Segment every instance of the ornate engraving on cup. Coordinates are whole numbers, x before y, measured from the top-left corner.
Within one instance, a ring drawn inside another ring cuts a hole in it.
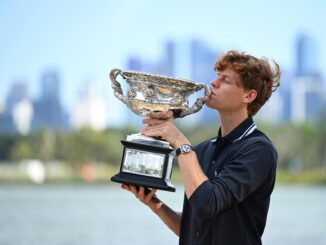
[[[115,68],[110,71],[110,77],[115,96],[125,104],[135,113],[143,116],[150,111],[166,111],[171,110],[175,118],[183,117],[196,112],[199,111],[206,102],[211,91],[207,85],[203,84],[197,84],[193,81],[182,79],[133,71],[125,71]],[[193,105],[189,108],[188,96],[202,89],[205,89],[203,97],[199,97]],[[127,95],[123,95],[123,91],[120,83],[116,80],[119,74],[130,86],[127,92]]]

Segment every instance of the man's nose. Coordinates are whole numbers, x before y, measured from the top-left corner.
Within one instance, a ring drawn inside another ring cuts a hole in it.
[[[220,83],[218,77],[217,77],[211,81],[211,86],[214,87],[219,87]]]

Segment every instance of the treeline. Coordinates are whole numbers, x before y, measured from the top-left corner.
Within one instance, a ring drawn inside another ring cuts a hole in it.
[[[27,159],[38,159],[44,162],[55,161],[61,161],[77,167],[86,163],[105,163],[109,165],[116,165],[120,163],[122,150],[122,146],[120,140],[125,138],[129,134],[139,131],[132,128],[110,129],[100,132],[89,129],[84,129],[77,131],[70,131],[54,132],[48,129],[44,128],[27,136],[22,136],[6,134],[0,134],[0,162],[17,162]],[[273,141],[278,151],[279,155],[278,165],[280,169],[295,171],[314,169],[326,169],[326,121],[324,120],[317,124],[304,124],[295,126],[290,124],[286,124],[276,125],[257,123],[258,127],[264,131]],[[191,141],[194,145],[209,137],[213,137],[217,133],[218,125],[206,125],[195,128],[186,128],[181,126],[185,120],[180,121],[180,128]]]
[[[18,162],[27,159],[38,159],[44,162],[55,161],[60,161],[77,166],[87,163],[101,163],[114,164],[120,161],[122,149],[120,142],[120,140],[128,134],[132,133],[132,130],[127,128],[121,129],[110,129],[100,132],[87,128],[76,131],[63,131],[55,132],[47,128],[43,128],[38,131],[27,136],[23,136],[4,134],[0,134],[0,161],[7,162]]]
[[[294,125],[289,123],[279,124],[268,124],[260,122],[256,122],[258,128],[266,134],[273,142],[278,152],[278,168],[282,170],[289,170],[293,172],[297,171],[322,169],[326,174],[326,120],[321,120],[320,122],[313,124],[306,123],[299,125]],[[217,130],[217,126],[211,127],[205,124],[205,127],[200,127],[187,131],[187,135],[191,140],[193,142],[201,141],[202,139],[201,135],[203,134],[209,137],[209,135],[216,135]],[[210,131],[212,127],[214,131]]]

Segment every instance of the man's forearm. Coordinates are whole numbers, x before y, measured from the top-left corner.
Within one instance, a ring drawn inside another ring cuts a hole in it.
[[[169,207],[163,203],[162,203],[161,207],[155,211],[153,210],[166,225],[178,236],[180,235],[181,216],[181,213],[177,212],[176,212]]]
[[[195,152],[189,152],[191,153],[183,154],[179,155],[178,160],[180,170],[184,185],[187,198],[189,199],[193,193],[202,183],[208,179],[206,175],[203,172],[200,166],[199,165]]]

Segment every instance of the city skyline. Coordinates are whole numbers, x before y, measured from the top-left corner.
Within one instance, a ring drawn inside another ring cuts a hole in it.
[[[73,109],[67,111],[62,106],[60,90],[61,83],[59,71],[48,70],[41,75],[41,95],[37,98],[32,98],[28,92],[28,84],[24,83],[12,84],[10,91],[6,99],[7,108],[0,113],[0,130],[10,132],[17,131],[23,134],[27,134],[45,125],[53,129],[79,129],[85,127],[90,127],[97,131],[113,126],[136,126],[140,119],[128,110],[126,106],[120,103],[121,109],[119,114],[114,114],[112,109],[108,105],[105,98],[94,82],[87,83],[75,104]],[[323,79],[315,64],[318,51],[314,39],[301,35],[296,42],[296,67],[292,73],[287,75],[281,82],[286,81],[287,85],[278,89],[257,116],[258,120],[276,123],[290,121],[294,123],[317,122],[326,108],[326,91]],[[142,57],[129,57],[127,69],[160,74],[166,74],[170,76],[178,76],[187,77],[195,81],[207,81],[213,79],[216,74],[209,68],[215,59],[215,51],[204,43],[197,40],[190,40],[186,42],[169,41],[164,45],[165,55],[154,62],[150,62]],[[205,107],[200,112],[190,116],[191,123],[187,123],[188,128],[202,122],[211,123],[216,121],[216,112]],[[200,96],[200,92],[189,98],[189,107],[194,103],[193,98]],[[125,81],[119,78],[125,94],[127,94]],[[187,61],[182,64],[177,62],[182,59],[187,56]]]
[[[252,1],[250,5],[240,2],[232,1],[228,3],[215,1],[203,1],[199,3],[180,1],[176,2],[170,1],[161,2],[151,1],[129,1],[96,1],[91,3],[74,1],[67,2],[61,1],[29,1],[27,5],[24,1],[0,2],[0,35],[2,39],[0,63],[0,103],[4,101],[12,83],[16,81],[27,81],[33,99],[40,95],[39,83],[43,72],[50,70],[56,70],[60,73],[62,102],[65,108],[70,111],[77,100],[83,84],[90,80],[96,80],[112,111],[117,114],[124,105],[113,97],[108,78],[109,70],[114,67],[125,68],[128,57],[137,56],[155,63],[163,54],[163,45],[168,41],[185,41],[193,39],[201,40],[218,53],[233,48],[259,56],[266,56],[279,62],[284,71],[295,70],[295,40],[302,32],[315,40],[318,47],[317,68],[324,76],[326,68],[325,51],[326,35],[322,27],[325,21],[324,12],[326,4],[322,1],[316,1],[312,4],[301,1],[276,1],[270,2]],[[294,11],[282,11],[291,7]]]

